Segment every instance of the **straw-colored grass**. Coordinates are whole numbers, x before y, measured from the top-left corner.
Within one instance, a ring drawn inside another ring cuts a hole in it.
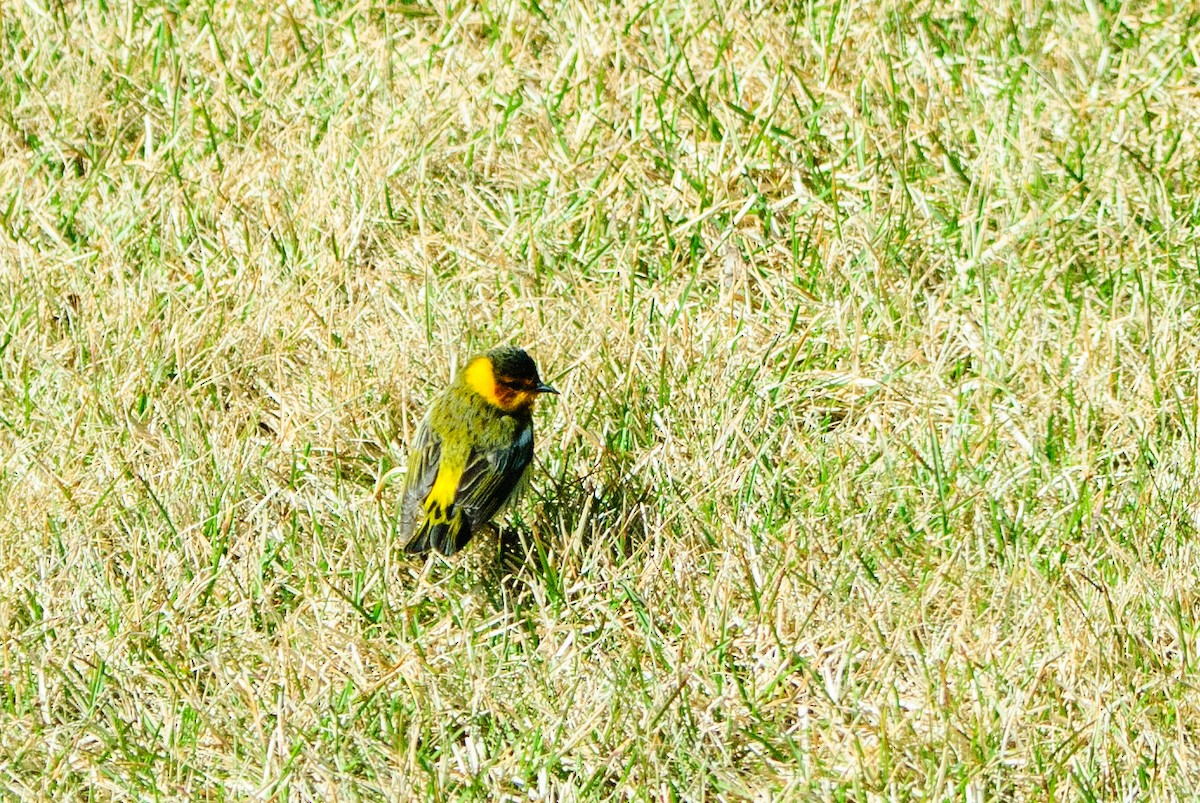
[[[1188,800],[1200,795],[1200,694],[1196,687],[1200,552],[1196,537],[1200,338],[1200,17],[1187,3],[1029,2],[596,3],[589,0],[460,4],[28,3],[0,5],[0,798],[75,800]],[[506,341],[526,346],[563,395],[540,406],[533,489],[501,524],[456,562],[405,560],[392,521],[410,435],[426,403],[472,352]]]

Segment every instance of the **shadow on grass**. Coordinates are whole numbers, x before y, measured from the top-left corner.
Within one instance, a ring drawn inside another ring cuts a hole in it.
[[[606,456],[598,470],[588,475],[560,477],[545,492],[536,506],[531,520],[500,528],[499,544],[503,591],[518,601],[531,592],[531,584],[538,584],[547,601],[561,600],[569,587],[583,578],[594,578],[607,575],[612,567],[621,564],[638,553],[648,539],[647,517],[651,510],[652,490],[629,473],[618,459]]]

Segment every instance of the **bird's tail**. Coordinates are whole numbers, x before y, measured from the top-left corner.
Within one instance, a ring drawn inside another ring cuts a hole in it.
[[[403,547],[406,554],[423,554],[433,549],[447,556],[453,555],[463,548],[470,539],[472,534],[469,518],[457,506],[453,506],[442,516],[426,515],[418,524],[413,536]]]

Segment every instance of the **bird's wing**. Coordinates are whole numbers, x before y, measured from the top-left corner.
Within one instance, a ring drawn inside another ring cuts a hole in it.
[[[402,497],[399,526],[400,536],[404,543],[406,551],[425,551],[426,547],[413,547],[414,535],[418,530],[417,525],[425,518],[424,504],[437,477],[441,455],[441,439],[426,418],[420,424],[409,453],[409,464]]]
[[[500,510],[518,488],[533,457],[533,429],[531,424],[526,423],[519,429],[510,445],[497,449],[482,451],[473,450],[458,486],[455,502],[467,517],[472,527],[486,523]]]
[[[468,543],[477,527],[487,523],[513,494],[524,477],[533,455],[533,433],[531,424],[525,424],[517,432],[511,444],[502,448],[487,450],[472,449],[457,483],[452,508],[428,510],[425,504],[438,481],[442,448],[441,440],[430,426],[422,425],[414,443],[402,506],[400,527],[406,553],[419,554],[435,549],[447,556],[453,555]]]

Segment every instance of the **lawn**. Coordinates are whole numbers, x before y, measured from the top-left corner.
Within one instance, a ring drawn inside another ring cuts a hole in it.
[[[458,3],[18,2],[0,6],[0,797],[27,800],[487,800],[1174,801],[1200,796],[1200,542],[1200,320],[1200,13],[1189,4],[1107,0],[606,4],[590,0]],[[410,439],[427,404],[472,354],[503,342],[525,346],[561,396],[542,400],[531,491],[459,558],[406,559],[394,523]]]

